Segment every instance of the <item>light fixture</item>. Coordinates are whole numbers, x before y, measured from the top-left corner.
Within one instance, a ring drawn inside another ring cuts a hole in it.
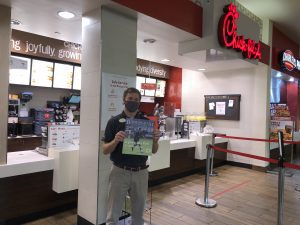
[[[277,72],[276,75],[277,78],[283,77],[282,76],[281,72]]]
[[[145,42],[143,43],[147,43],[152,44],[156,42],[156,39],[150,38],[142,40]]]
[[[19,20],[15,19],[11,19],[11,25],[21,25],[21,22]]]
[[[171,60],[165,58],[165,59],[160,60],[163,62],[169,62]]]
[[[53,32],[58,35],[62,34],[58,31]]]
[[[295,79],[292,77],[290,77],[289,81],[292,82],[294,82]]]
[[[200,68],[196,70],[200,71],[205,71],[207,69],[203,68]]]
[[[57,14],[62,18],[67,19],[71,19],[75,17],[75,14],[71,12],[67,11],[59,11]]]

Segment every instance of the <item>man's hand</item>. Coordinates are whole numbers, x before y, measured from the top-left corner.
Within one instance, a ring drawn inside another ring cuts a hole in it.
[[[126,133],[123,131],[119,131],[115,136],[114,140],[116,143],[123,142],[126,136]]]
[[[158,141],[160,137],[160,131],[158,129],[154,129],[153,137],[153,141],[155,142],[159,142]]]

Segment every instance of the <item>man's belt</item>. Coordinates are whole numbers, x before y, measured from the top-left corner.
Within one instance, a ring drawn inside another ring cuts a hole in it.
[[[150,166],[149,165],[137,166],[128,166],[119,164],[113,163],[115,166],[126,170],[135,172],[146,169]]]

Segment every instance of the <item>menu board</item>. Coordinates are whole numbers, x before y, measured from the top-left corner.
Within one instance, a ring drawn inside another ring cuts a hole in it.
[[[73,70],[73,66],[72,65],[57,63],[55,63],[54,68],[54,73],[53,86],[54,88],[58,88],[71,89],[72,87]]]
[[[77,90],[81,90],[81,67],[77,66],[74,66],[74,70],[73,83],[73,89]]]
[[[155,96],[155,89],[153,90],[145,90],[145,96]],[[146,78],[146,83],[155,84],[156,84],[156,79],[150,78]]]
[[[48,147],[65,147],[77,145],[79,144],[80,132],[80,126],[78,125],[50,125],[48,131]]]
[[[142,96],[143,95],[145,94],[144,89],[143,90],[141,86],[143,82],[144,84],[145,82],[145,77],[143,77],[137,76],[136,79],[136,90],[137,88],[140,92]]]
[[[22,57],[12,56],[10,58],[10,65],[9,82],[10,84],[29,85],[30,81],[31,60],[32,59]]]
[[[156,91],[155,96],[158,97],[163,97],[165,96],[165,92],[166,82],[165,80],[157,80],[156,87]]]
[[[32,59],[32,65],[31,84],[33,86],[48,87],[52,87],[53,73],[54,62],[50,62],[39,60]]]

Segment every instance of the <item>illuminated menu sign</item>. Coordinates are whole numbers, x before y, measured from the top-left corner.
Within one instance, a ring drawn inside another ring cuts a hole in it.
[[[53,86],[54,88],[58,88],[71,89],[72,87],[73,68],[73,66],[72,65],[57,63],[55,63],[54,70],[54,77]]]
[[[293,52],[289,50],[285,50],[285,51],[281,53],[280,62],[283,69],[287,69],[289,71],[293,71],[295,69],[300,70],[300,60],[296,59],[293,54]]]
[[[261,52],[260,43],[255,41],[251,39],[245,39],[244,36],[238,36],[236,32],[237,30],[236,20],[239,18],[239,14],[237,11],[236,6],[231,3],[229,5],[225,6],[224,11],[225,13],[221,18],[219,22],[218,35],[219,41],[222,46],[240,51],[241,51],[243,55],[245,58],[254,59],[261,59]]]
[[[75,66],[74,69],[73,85],[73,89],[77,90],[81,90],[81,67],[77,66]]]
[[[40,60],[34,60],[33,58],[32,62],[32,66],[31,83],[32,86],[48,87],[52,87],[53,73],[53,64],[54,63]]]
[[[10,84],[29,85],[30,81],[30,75],[31,63],[31,59],[26,58],[22,57],[11,56],[10,59],[10,65],[9,82]]]

